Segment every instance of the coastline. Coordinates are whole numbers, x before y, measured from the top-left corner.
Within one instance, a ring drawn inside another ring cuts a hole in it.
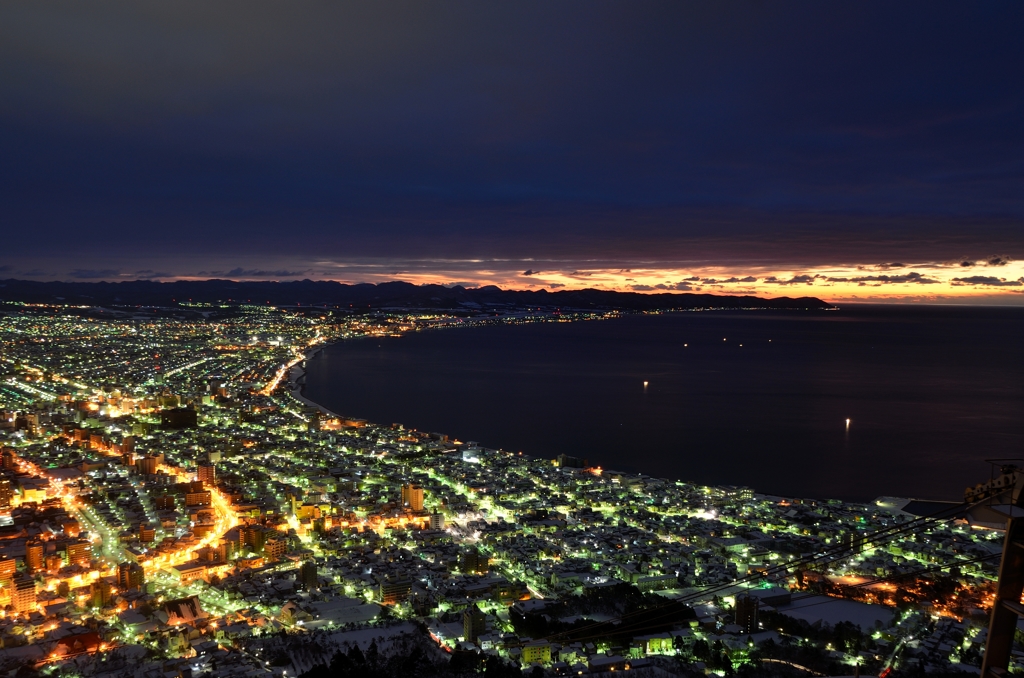
[[[305,396],[305,389],[306,363],[314,358],[327,348],[341,342],[336,341],[318,346],[306,352],[304,359],[290,369],[287,378],[287,384],[289,392],[294,398],[305,405],[315,408],[326,416],[339,419],[345,418]],[[842,501],[843,504],[858,505],[870,505],[896,514],[911,517],[920,517],[923,513],[904,510],[910,505],[916,502],[922,502],[927,505],[947,503],[908,497],[881,496],[873,500],[866,502],[854,502]],[[755,488],[750,488],[754,496],[779,500],[792,500],[796,498],[759,493]],[[995,526],[979,521],[981,526],[999,529]],[[605,469],[607,473],[620,473],[612,469]],[[714,487],[732,487],[726,485]],[[689,482],[682,479],[680,482]],[[669,481],[673,479],[663,479]]]
[[[936,496],[915,492],[915,488],[894,488],[895,492],[887,491],[840,499],[830,494],[821,495],[797,493],[780,493],[775,487],[765,491],[748,482],[753,492],[759,495],[818,502],[839,501],[845,504],[869,505],[897,514],[918,517],[932,513],[937,506],[959,503],[959,492]],[[337,338],[332,341],[316,345],[305,352],[302,360],[291,368],[286,376],[288,392],[303,406],[313,408],[330,418],[343,419],[353,418],[370,423],[383,418],[387,423],[387,413],[376,412],[377,418],[363,418],[358,411],[342,415],[311,399],[305,393],[310,366],[306,362],[316,358],[326,349],[347,339]],[[706,483],[696,483],[682,474],[651,473],[643,468],[636,468],[622,475],[646,476],[669,482],[680,482],[704,486]],[[987,527],[995,527],[990,516],[975,515],[970,522]],[[727,478],[716,483],[707,483],[706,487],[731,487],[735,482]],[[530,454],[528,449],[524,447],[524,453],[549,462],[553,457],[544,450],[539,454]],[[424,329],[461,329],[475,327],[473,322],[450,327],[430,327]],[[611,463],[606,465],[607,472],[619,475],[613,460],[605,459]],[[419,429],[427,431],[434,430],[429,422],[420,422]],[[474,438],[486,445],[487,438],[478,433]],[[905,495],[900,489],[910,489]],[[328,368],[321,366],[321,370]]]
[[[897,515],[901,515],[912,519],[926,517],[937,511],[946,510],[956,505],[956,502],[921,499],[912,497],[881,496],[866,502],[841,501],[845,505],[856,505],[871,506]],[[332,342],[310,350],[302,362],[296,365],[289,371],[288,380],[289,393],[300,402],[315,408],[326,416],[341,419],[340,415],[311,400],[304,395],[304,378],[306,374],[305,363],[336,342]],[[982,515],[976,515],[977,511],[968,511],[962,517],[977,528],[999,530],[1004,529],[1004,525],[998,522],[998,517],[989,512]],[[798,498],[759,493],[755,488],[750,488],[754,497],[779,501],[792,501]],[[616,474],[620,472],[607,468],[606,473]],[[718,485],[712,487],[733,488],[727,485]],[[818,498],[817,501],[829,501],[829,498]],[[673,483],[672,479],[662,479]]]
[[[331,342],[308,350],[305,354],[303,360],[290,368],[287,377],[287,387],[290,394],[297,400],[305,405],[315,408],[326,416],[341,419],[340,415],[309,399],[304,395],[305,385],[304,381],[306,374],[306,363],[311,360],[329,346],[337,342]]]
[[[286,376],[288,392],[297,400],[307,406],[315,408],[323,414],[330,417],[342,419],[343,417],[305,396],[305,389],[306,363],[328,348],[347,340],[346,338],[339,338],[332,341],[323,343],[307,350],[302,360],[290,368]],[[447,326],[436,326],[418,327],[416,331],[462,329],[475,327],[488,324],[496,319],[482,318]],[[516,320],[531,322],[549,322],[554,316],[543,314],[539,317],[532,315],[524,316],[514,312],[499,319],[503,321]],[[613,312],[593,316],[587,319],[605,320],[619,316]],[[575,322],[579,319],[568,321]]]

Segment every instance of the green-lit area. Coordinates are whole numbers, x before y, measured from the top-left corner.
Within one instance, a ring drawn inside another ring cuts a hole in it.
[[[328,342],[497,323],[568,322],[611,315],[591,312],[511,313],[498,317],[405,311],[358,313],[344,310],[185,302],[174,308],[109,309],[0,304],[0,445],[3,449],[0,515],[0,672],[28,667],[49,675],[117,675],[120,670],[191,671],[193,675],[295,675],[329,659],[339,644],[368,630],[414,629],[446,661],[448,651],[469,650],[510,664],[566,673],[644,669],[725,675],[773,666],[824,673],[979,664],[1002,534],[962,520],[918,521],[894,503],[858,504],[767,497],[743,487],[712,487],[588,467],[569,455],[551,461],[440,435],[365,422],[355,413],[328,413],[300,396],[304,361]]]

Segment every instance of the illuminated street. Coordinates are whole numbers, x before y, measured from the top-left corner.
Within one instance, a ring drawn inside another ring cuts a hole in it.
[[[621,662],[699,661],[716,670],[764,661],[799,667],[819,661],[804,623],[852,618],[862,631],[823,641],[842,663],[884,667],[921,656],[912,637],[955,638],[945,662],[975,661],[999,549],[999,532],[946,521],[920,521],[893,506],[792,500],[762,496],[747,488],[714,488],[595,468],[569,456],[546,460],[320,410],[297,392],[305,357],[327,342],[464,325],[465,319],[420,313],[337,315],[330,311],[245,306],[193,307],[205,314],[194,319],[94,319],[88,310],[9,306],[3,331],[3,464],[10,487],[8,534],[0,542],[0,554],[14,562],[0,593],[8,611],[0,624],[30,647],[39,647],[38,667],[66,666],[72,655],[84,675],[138,651],[149,662],[209,657],[211,647],[260,676],[269,669],[257,659],[268,633],[323,634],[335,629],[388,628],[389,619],[419,619],[428,626],[431,646],[450,651],[469,645],[513,663],[524,655],[519,637],[531,637],[529,665],[603,665],[601,657],[622,655]],[[477,322],[571,322],[573,315],[482,318]],[[760,600],[759,616],[742,617],[736,600],[747,595]],[[613,630],[606,620],[652,618]],[[28,576],[35,595],[14,594]],[[83,636],[74,651],[60,638]]]

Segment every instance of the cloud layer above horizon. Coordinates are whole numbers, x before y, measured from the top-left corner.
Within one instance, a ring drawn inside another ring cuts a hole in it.
[[[15,2],[0,9],[0,218],[5,236],[0,277],[95,280],[191,278],[389,280],[537,287],[598,287],[638,291],[687,290],[820,296],[831,299],[984,300],[1024,304],[1024,42],[1017,36],[1024,14],[1020,3],[785,3],[432,3],[105,3],[101,5]]]

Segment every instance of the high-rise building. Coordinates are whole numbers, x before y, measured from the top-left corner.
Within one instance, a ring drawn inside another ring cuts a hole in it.
[[[423,488],[415,484],[402,485],[402,495],[401,497],[403,506],[413,511],[422,511],[424,504],[424,493]]]
[[[25,559],[26,567],[29,573],[34,573],[39,572],[45,569],[45,543],[37,539],[32,539],[26,543],[26,555]]]
[[[138,589],[143,587],[145,583],[144,569],[138,563],[130,562],[123,562],[118,565],[118,585],[120,589],[125,590]]]
[[[10,479],[6,477],[0,477],[0,509],[5,509],[10,508],[13,496],[13,491]]]
[[[69,564],[88,566],[92,558],[91,545],[89,541],[82,539],[71,541],[67,544],[67,555]]]
[[[221,539],[213,546],[214,556],[214,560],[218,562],[226,562],[233,556],[234,550],[232,543],[229,540]]]
[[[12,585],[11,602],[16,612],[20,613],[33,611],[36,607],[36,589],[35,582],[30,575],[23,573],[18,573],[14,575]]]
[[[147,455],[138,459],[137,458],[135,466],[137,471],[140,475],[152,475],[157,473],[158,458],[152,455]]]
[[[486,573],[489,569],[489,556],[480,552],[476,547],[470,547],[461,553],[460,562],[460,568],[462,572],[469,573]]]
[[[524,665],[541,664],[548,664],[551,660],[551,644],[542,640],[537,640],[525,644],[521,649],[521,661]]]
[[[109,604],[112,598],[112,586],[107,580],[102,578],[90,584],[91,603],[93,607],[102,608]]]
[[[744,633],[749,634],[756,633],[759,629],[758,624],[759,598],[748,594],[736,595],[734,614],[736,624],[742,628]]]
[[[17,464],[18,456],[12,448],[4,448],[0,457],[2,460],[2,467],[6,470],[17,470]]]
[[[240,540],[243,547],[246,547],[253,552],[258,553],[262,551],[266,543],[266,530],[261,526],[248,525],[240,528]]]
[[[379,597],[381,602],[386,605],[392,605],[406,600],[410,595],[412,588],[412,581],[408,579],[388,579],[380,582],[379,591]]]
[[[440,530],[444,529],[445,523],[445,519],[443,514],[439,513],[435,513],[430,515],[429,520],[429,528],[433,530]]]
[[[319,582],[316,561],[308,560],[300,565],[299,574],[299,580],[304,590],[308,591],[312,591],[319,588]]]
[[[477,643],[479,636],[486,631],[486,618],[483,612],[479,608],[476,603],[471,603],[464,612],[463,617],[463,622],[464,638],[465,642]]]
[[[207,490],[208,491],[197,491],[187,492],[185,496],[186,500],[186,505],[190,507],[201,506],[208,506],[212,504],[211,492]]]
[[[198,464],[197,471],[197,479],[203,483],[205,487],[212,487],[215,483],[215,464],[209,463]]]
[[[16,561],[8,556],[0,556],[0,585],[5,586],[10,586],[16,571]]]
[[[284,557],[287,550],[287,544],[286,540],[279,538],[273,537],[266,540],[263,548],[264,556],[270,561],[277,561]]]

